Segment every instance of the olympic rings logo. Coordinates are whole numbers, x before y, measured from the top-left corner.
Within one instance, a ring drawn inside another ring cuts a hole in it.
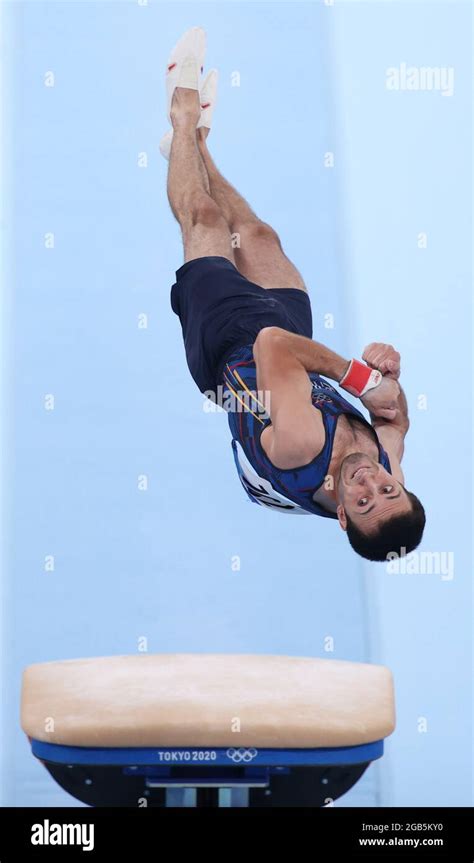
[[[245,762],[247,763],[252,761],[256,757],[258,753],[255,748],[244,748],[242,747],[237,749],[233,748],[228,749],[226,753],[227,757],[228,757],[236,763]]]

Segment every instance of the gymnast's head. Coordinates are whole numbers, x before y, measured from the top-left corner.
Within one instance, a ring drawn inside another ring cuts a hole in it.
[[[414,550],[421,541],[425,524],[425,511],[419,499],[378,462],[363,453],[353,453],[342,462],[337,484],[337,516],[341,527],[347,534],[351,547],[361,556],[372,561],[386,561],[391,553],[401,553],[402,547],[407,554]]]

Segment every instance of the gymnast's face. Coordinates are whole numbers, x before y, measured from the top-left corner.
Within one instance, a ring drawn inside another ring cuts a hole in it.
[[[347,526],[347,515],[358,529],[366,534],[376,531],[381,523],[396,515],[401,515],[411,510],[411,504],[403,487],[383,466],[365,453],[352,453],[342,462],[337,489],[338,502],[337,513],[341,527],[345,530]]]

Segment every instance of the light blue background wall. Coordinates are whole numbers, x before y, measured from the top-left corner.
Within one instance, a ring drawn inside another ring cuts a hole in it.
[[[382,771],[383,800],[410,805],[467,805],[471,798],[472,759],[472,639],[472,554],[472,387],[470,379],[472,334],[470,250],[472,239],[472,164],[470,50],[471,34],[469,5],[452,3],[351,3],[335,8],[334,42],[339,140],[342,152],[341,180],[344,187],[347,287],[352,303],[354,327],[350,345],[361,348],[372,339],[394,343],[402,353],[402,378],[410,409],[411,423],[404,462],[406,486],[417,493],[426,506],[427,524],[422,549],[434,552],[451,552],[454,557],[454,579],[444,579],[440,574],[390,574],[374,565],[367,565],[365,579],[371,610],[373,658],[388,663],[395,675],[399,727],[387,746],[391,771]],[[391,92],[384,89],[384,69],[402,64],[454,68],[454,95],[445,97],[438,92]],[[426,233],[427,248],[418,248],[418,234]]]
[[[459,4],[185,3],[126,3],[14,3],[4,7],[8,138],[2,163],[7,184],[4,343],[6,432],[4,563],[4,805],[73,804],[32,757],[17,721],[22,670],[29,662],[135,652],[144,636],[150,652],[198,651],[291,654],[384,662],[395,671],[399,723],[386,755],[338,805],[449,805],[470,803],[469,625],[470,399],[467,384],[469,328],[469,7]],[[165,129],[163,67],[176,37],[193,23],[205,25],[209,39],[208,63],[220,68],[222,87],[211,143],[218,164],[264,219],[272,221],[310,286],[317,338],[349,357],[373,340],[394,342],[401,352],[412,425],[407,443],[406,480],[425,502],[429,518],[423,549],[455,551],[455,578],[448,582],[437,576],[392,576],[355,558],[335,523],[278,516],[247,503],[235,477],[225,416],[203,411],[203,401],[186,371],[178,321],[169,308],[169,289],[181,260],[181,243],[165,197],[166,167],[156,147]],[[402,62],[455,66],[456,94],[389,92],[385,89],[385,68]],[[428,232],[427,250],[417,248],[418,232]],[[327,151],[335,153],[335,169],[323,167]],[[427,395],[427,411],[416,408],[420,392]],[[54,71],[55,87],[44,86],[46,72]],[[138,490],[138,476],[147,475],[148,491]],[[46,556],[54,555],[55,571],[45,571]],[[45,248],[46,233],[54,232],[54,249]],[[45,410],[46,394],[54,394],[54,410]],[[326,636],[334,638],[334,653],[325,652]],[[426,717],[427,733],[418,733],[419,717]],[[327,313],[334,315],[334,329],[324,328]],[[140,314],[147,315],[148,329],[137,327]],[[232,570],[233,556],[240,556],[240,571]],[[240,73],[240,86],[231,86],[233,72]]]

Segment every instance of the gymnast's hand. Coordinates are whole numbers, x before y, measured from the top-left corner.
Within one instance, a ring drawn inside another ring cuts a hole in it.
[[[365,349],[363,353],[362,358],[368,365],[379,370],[384,376],[398,380],[400,373],[400,353],[396,351],[392,345],[381,343],[371,343]]]
[[[361,397],[361,401],[370,412],[371,416],[391,421],[397,416],[398,406],[398,401],[400,394],[400,388],[397,382],[386,373],[378,385]],[[383,370],[378,366],[379,370]]]

